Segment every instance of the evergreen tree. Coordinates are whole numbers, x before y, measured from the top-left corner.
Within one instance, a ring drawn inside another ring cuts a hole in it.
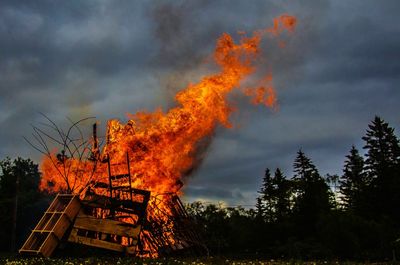
[[[291,189],[290,180],[286,179],[282,172],[278,167],[275,172],[273,180],[274,186],[274,192],[276,204],[275,205],[276,219],[278,222],[289,216],[290,211],[291,207],[290,199],[291,193]]]
[[[365,165],[367,176],[370,182],[368,194],[368,202],[370,209],[371,216],[378,217],[383,215],[393,218],[397,221],[400,221],[400,213],[398,213],[398,206],[400,203],[400,175],[399,177],[400,151],[399,141],[394,133],[394,129],[380,117],[376,116],[372,122],[368,127],[366,135],[362,138],[366,143],[364,147],[367,151]]]
[[[294,165],[294,172],[295,174],[293,179],[298,180],[305,181],[303,182],[315,180],[320,177],[318,172],[315,166],[312,162],[304,153],[301,149],[297,152],[297,157],[295,158]]]
[[[332,194],[333,198],[332,202],[335,209],[337,209],[339,205],[339,200],[340,194],[338,194],[339,180],[340,179],[339,175],[335,174],[326,174],[325,179],[329,187]]]
[[[300,149],[294,162],[294,171],[295,173],[293,179],[295,181],[296,189],[296,195],[294,207],[294,217],[297,219],[296,222],[299,227],[300,234],[304,236],[312,235],[315,231],[316,225],[321,216],[328,213],[331,208],[331,195],[328,186],[323,178],[321,177],[312,161],[311,161]]]
[[[262,182],[261,190],[259,192],[261,196],[261,207],[259,206],[260,210],[261,208],[264,216],[266,221],[270,222],[274,220],[275,211],[274,204],[274,193],[273,180],[271,176],[269,168],[266,168],[264,176]]]
[[[261,188],[259,192],[260,196],[257,198],[256,205],[256,210],[257,216],[263,216],[264,220],[269,223],[273,223],[281,220],[288,216],[290,212],[291,203],[290,199],[291,195],[291,181],[286,179],[281,170],[278,167],[272,177],[270,171],[267,167],[264,175]]]
[[[255,208],[256,208],[256,215],[257,219],[262,219],[264,215],[264,207],[262,202],[262,198],[260,195],[258,198],[257,196]]]
[[[372,180],[381,177],[386,173],[399,164],[400,160],[400,148],[398,139],[394,133],[394,129],[391,127],[384,120],[377,116],[376,115],[372,123],[368,127],[366,135],[362,138],[366,143],[364,147],[367,151],[367,158],[365,162],[368,173]]]
[[[24,227],[23,223],[34,217],[30,208],[39,198],[38,183],[39,185],[40,176],[38,170],[38,165],[34,164],[31,160],[27,159],[18,158],[12,161],[9,157],[0,162],[0,208],[2,214],[0,220],[0,250],[10,250],[14,251],[19,243],[19,240],[26,231],[28,227]]]
[[[367,190],[366,189],[368,185],[367,179],[364,170],[364,159],[360,155],[358,150],[353,145],[350,151],[349,155],[346,156],[347,159],[344,166],[343,173],[339,181],[340,185],[340,191],[342,195],[341,201],[345,208],[353,211],[358,214],[362,213],[363,210],[365,210],[365,205],[363,205],[363,198],[366,194]]]

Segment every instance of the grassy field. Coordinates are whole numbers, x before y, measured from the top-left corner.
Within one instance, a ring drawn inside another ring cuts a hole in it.
[[[262,265],[277,265],[292,264],[307,265],[346,264],[350,265],[363,264],[400,264],[400,263],[386,262],[349,262],[327,261],[282,261],[249,259],[239,260],[234,260],[223,258],[206,258],[202,259],[190,258],[180,258],[158,259],[140,259],[108,257],[71,258],[38,258],[34,257],[30,258],[22,257],[0,257],[0,264],[15,265],[34,265],[47,264],[56,265],[60,264],[67,265],[88,265],[92,264],[97,265],[107,264],[118,265],[158,265],[165,264],[196,265],[222,264],[229,265],[227,264],[237,265],[245,264]]]

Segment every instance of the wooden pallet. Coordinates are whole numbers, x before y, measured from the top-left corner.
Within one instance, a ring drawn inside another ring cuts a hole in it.
[[[110,250],[120,252],[125,252],[129,254],[133,254],[136,252],[136,248],[141,230],[141,226],[115,220],[107,219],[101,219],[85,214],[81,210],[76,219],[73,228],[68,239],[71,242]]]
[[[22,247],[19,251],[20,254],[29,254],[40,255],[45,257],[49,257],[57,247],[59,242],[63,237],[66,232],[74,222],[74,219],[78,213],[81,207],[78,196],[69,194],[58,194],[44,214]]]

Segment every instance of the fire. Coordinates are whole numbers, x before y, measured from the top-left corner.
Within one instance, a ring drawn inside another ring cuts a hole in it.
[[[208,140],[219,124],[229,129],[232,125],[229,120],[234,108],[228,101],[228,95],[235,89],[239,89],[246,95],[251,97],[251,102],[255,104],[263,104],[269,107],[276,107],[275,91],[272,85],[272,75],[268,74],[254,87],[240,88],[242,81],[257,70],[255,62],[260,55],[260,41],[266,34],[276,36],[285,31],[292,32],[296,24],[296,18],[288,15],[282,15],[274,19],[273,27],[263,30],[254,32],[250,38],[241,33],[240,40],[237,44],[229,34],[225,33],[218,39],[213,57],[215,62],[220,68],[219,72],[202,78],[197,84],[191,84],[175,96],[176,106],[167,112],[159,110],[152,113],[144,112],[129,115],[129,120],[125,125],[117,120],[108,120],[106,142],[100,153],[97,161],[90,160],[80,161],[70,158],[56,157],[56,152],[49,157],[45,156],[41,164],[42,177],[40,189],[45,190],[79,193],[92,183],[101,182],[108,183],[108,171],[106,163],[99,162],[109,157],[113,175],[127,173],[126,158],[128,153],[130,165],[129,169],[132,175],[132,187],[151,191],[152,195],[178,192],[182,185],[183,178],[191,172],[201,158],[202,152],[209,142]]]

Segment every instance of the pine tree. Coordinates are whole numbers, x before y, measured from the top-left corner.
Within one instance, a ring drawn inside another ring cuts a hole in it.
[[[400,203],[400,155],[400,150],[399,141],[394,132],[394,129],[380,117],[376,116],[372,122],[368,127],[366,135],[362,138],[366,143],[364,147],[367,151],[365,165],[367,177],[370,182],[368,196],[368,203],[370,207],[371,216],[379,217],[384,215],[392,218],[396,221],[400,221],[400,213],[398,213],[398,206]]]
[[[274,193],[273,180],[271,176],[269,168],[266,168],[264,176],[262,182],[261,190],[259,191],[261,200],[261,206],[259,206],[263,211],[263,217],[264,215],[266,222],[270,222],[274,220],[274,211],[275,213],[274,204]]]
[[[290,200],[291,193],[291,189],[290,180],[286,179],[282,172],[278,167],[275,172],[273,180],[274,186],[275,191],[274,192],[276,204],[275,205],[276,219],[278,222],[289,216],[290,212],[291,205]]]
[[[360,214],[365,208],[363,204],[363,199],[366,195],[368,183],[364,170],[364,159],[360,155],[358,150],[353,145],[350,151],[349,155],[346,156],[347,159],[344,166],[343,173],[339,181],[340,185],[340,191],[342,195],[342,202],[345,208],[353,211],[356,213]]]
[[[332,196],[333,196],[332,201],[334,208],[338,208],[339,204],[339,199],[340,195],[338,192],[338,187],[340,177],[336,174],[326,174],[325,177],[325,179],[330,189]]]
[[[294,179],[297,180],[310,181],[314,179],[319,177],[319,174],[315,166],[309,158],[305,156],[304,151],[303,153],[301,149],[297,152],[297,157],[295,158],[294,165],[294,173],[295,171]]]
[[[362,138],[366,143],[363,149],[367,149],[367,158],[365,162],[368,172],[369,176],[373,179],[383,176],[389,170],[398,165],[400,161],[400,150],[399,141],[394,133],[394,129],[391,127],[384,120],[377,116],[376,115],[372,123],[368,127],[366,135]]]
[[[259,219],[263,219],[264,213],[264,207],[262,201],[262,197],[260,196],[258,196],[256,200],[255,210],[256,212],[256,218]]]
[[[323,178],[319,174],[317,169],[310,159],[309,159],[300,149],[294,162],[294,171],[295,173],[293,179],[295,181],[296,189],[296,196],[294,206],[294,215],[297,220],[295,221],[299,227],[299,232],[302,236],[306,236],[315,232],[316,224],[321,216],[328,213],[332,206],[331,201],[331,195],[328,186]]]

